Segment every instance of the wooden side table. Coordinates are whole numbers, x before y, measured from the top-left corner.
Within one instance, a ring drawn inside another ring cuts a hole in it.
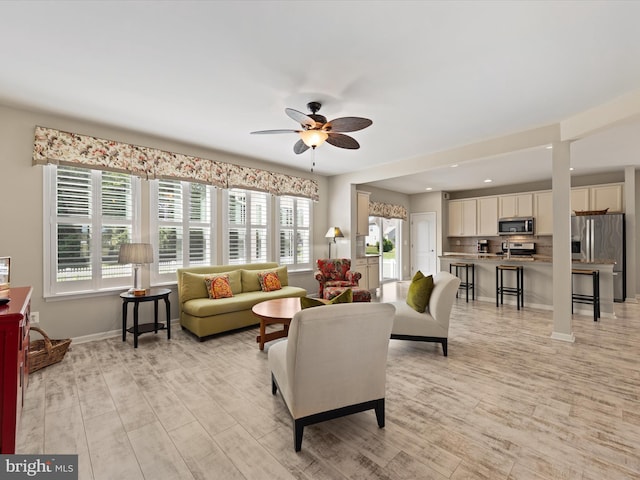
[[[287,336],[290,322],[294,315],[301,310],[300,301],[299,297],[289,297],[264,301],[257,304],[252,307],[252,311],[260,320],[260,332],[256,339],[260,350],[264,350],[264,343]],[[266,333],[266,325],[283,324],[283,329],[272,332]]]
[[[132,293],[124,292],[119,295],[123,299],[122,318],[122,328],[123,342],[126,341],[126,335],[127,331],[134,335],[134,348],[138,348],[138,336],[142,334],[152,332],[157,333],[158,331],[166,328],[167,332],[167,339],[171,339],[170,324],[170,306],[169,295],[172,291],[167,288],[152,288],[147,291],[145,295],[137,296]],[[149,323],[139,324],[138,319],[138,309],[140,302],[154,301],[154,323]],[[166,325],[158,322],[158,301],[163,298],[166,309]],[[127,329],[127,308],[129,303],[134,303],[134,322],[133,327]]]

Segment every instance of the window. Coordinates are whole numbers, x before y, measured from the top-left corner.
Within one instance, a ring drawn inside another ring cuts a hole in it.
[[[270,196],[266,193],[247,190],[231,189],[226,191],[226,233],[227,243],[225,247],[225,263],[230,264],[256,263],[268,261],[269,248],[268,235]]]
[[[212,264],[213,252],[212,232],[213,228],[212,215],[215,188],[203,184],[168,180],[156,180],[151,182],[151,219],[152,243],[157,256],[151,283],[175,282],[177,268]]]
[[[71,167],[49,165],[44,169],[46,198],[55,199],[49,203],[45,202],[45,272],[44,287],[45,297],[59,294],[92,292],[114,288],[124,288],[131,284],[132,269],[130,265],[117,264],[120,244],[135,241],[139,236],[136,226],[139,215],[139,179],[126,174]]]
[[[287,265],[293,269],[306,269],[311,268],[311,250],[310,241],[311,209],[311,200],[303,198],[282,196],[278,198],[279,226],[279,263]]]

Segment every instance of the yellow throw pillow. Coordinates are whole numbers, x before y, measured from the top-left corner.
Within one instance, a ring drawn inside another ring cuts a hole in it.
[[[420,313],[423,313],[428,307],[430,296],[434,286],[433,281],[433,277],[430,275],[425,277],[419,270],[414,276],[410,285],[407,296],[406,303],[415,310]]]
[[[313,307],[343,303],[352,303],[353,299],[353,293],[351,289],[347,289],[341,293],[328,302],[309,297],[300,297],[301,309],[304,309]]]
[[[270,272],[261,272],[257,273],[262,292],[269,292],[279,290],[283,287],[282,286],[277,272],[274,271]]]
[[[205,277],[205,282],[209,298],[213,299],[228,298],[233,297],[233,293],[229,281],[229,276],[225,274],[226,275],[216,275]]]

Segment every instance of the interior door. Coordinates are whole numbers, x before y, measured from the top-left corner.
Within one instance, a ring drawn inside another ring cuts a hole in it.
[[[432,212],[411,214],[411,277],[419,270],[425,275],[428,275],[437,273],[436,230],[436,213]]]

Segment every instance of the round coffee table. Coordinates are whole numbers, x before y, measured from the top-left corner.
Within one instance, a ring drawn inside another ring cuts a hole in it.
[[[260,320],[260,332],[255,341],[259,344],[259,349],[264,351],[264,343],[287,336],[291,320],[295,314],[301,310],[300,301],[300,297],[289,297],[264,301],[253,306],[252,311]],[[283,329],[272,332],[266,333],[266,325],[283,324]]]

